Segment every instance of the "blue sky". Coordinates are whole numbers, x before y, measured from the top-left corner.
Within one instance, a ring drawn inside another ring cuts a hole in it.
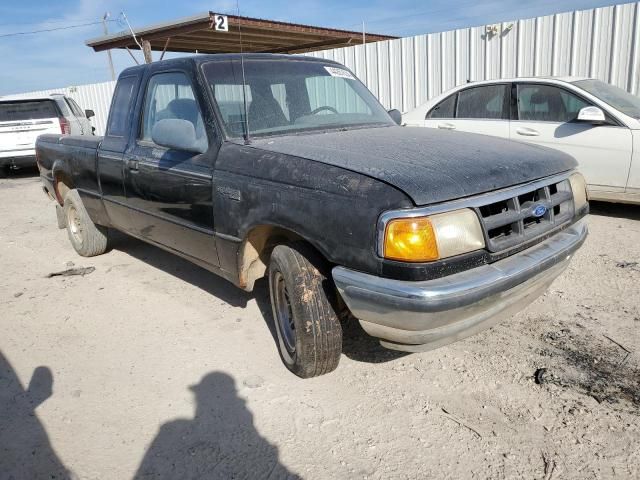
[[[0,57],[2,64],[0,71],[0,95],[105,81],[110,80],[106,53],[96,53],[84,45],[85,40],[102,35],[102,24],[36,34],[4,36],[8,34],[63,27],[100,21],[105,12],[110,12],[114,20],[124,10],[133,28],[208,11],[236,14],[236,0],[205,1],[201,0],[56,0],[2,0],[0,7]],[[530,3],[519,0],[442,0],[420,1],[358,0],[349,2],[334,0],[287,1],[283,0],[240,0],[241,15],[330,27],[359,30],[364,20],[367,31],[400,36],[408,36],[476,25],[609,5],[623,2],[595,0],[536,0]],[[133,63],[126,51],[115,50],[113,55],[117,73]],[[108,24],[111,32],[123,30],[123,24],[113,21]]]

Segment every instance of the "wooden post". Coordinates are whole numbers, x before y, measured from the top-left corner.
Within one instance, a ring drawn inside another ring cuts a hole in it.
[[[151,46],[149,41],[143,39],[142,42],[143,53],[144,57],[145,63],[152,63],[153,61],[152,55]]]

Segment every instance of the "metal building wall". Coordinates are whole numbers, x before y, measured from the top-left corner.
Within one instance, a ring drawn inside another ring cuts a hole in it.
[[[500,23],[502,24],[481,26],[311,53],[307,55],[336,60],[348,66],[369,88],[387,109],[396,108],[405,112],[455,86],[469,81],[524,76],[572,75],[594,77],[618,86],[634,94],[640,94],[640,2]],[[115,82],[105,82],[97,84],[34,92],[28,94],[65,93],[75,99],[82,108],[92,108],[96,114],[93,123],[98,135],[103,135]]]
[[[455,86],[469,81],[526,76],[559,76],[568,75],[593,77],[618,86],[634,94],[640,93],[640,2],[613,6],[456,30],[311,53],[307,55],[335,60],[347,65],[369,88],[386,108],[396,108],[405,112]]]

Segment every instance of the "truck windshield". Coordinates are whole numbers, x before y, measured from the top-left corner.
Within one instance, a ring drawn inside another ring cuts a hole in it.
[[[618,87],[593,79],[574,81],[573,84],[593,95],[623,113],[636,119],[640,119],[640,98]]]
[[[0,122],[55,118],[59,116],[53,101],[47,100],[42,101],[36,101],[0,102]]]
[[[211,61],[203,65],[203,72],[212,91],[227,132],[234,137],[241,137],[245,132],[244,106],[243,100],[246,95],[249,135],[280,135],[299,131],[316,130],[367,125],[395,125],[388,114],[367,88],[346,69],[338,65],[312,61],[296,60],[244,59],[245,89],[243,94],[243,77],[240,60]]]

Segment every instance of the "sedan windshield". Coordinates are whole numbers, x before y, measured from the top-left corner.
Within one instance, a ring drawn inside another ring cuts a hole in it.
[[[217,60],[204,64],[203,71],[215,98],[221,118],[230,136],[239,137],[245,135],[245,100],[250,135],[279,135],[301,131],[352,127],[366,125],[394,125],[388,114],[367,88],[347,70],[337,65],[314,61],[297,60],[249,59],[244,60],[244,83],[240,59]]]
[[[589,79],[572,82],[576,86],[597,97],[604,102],[623,113],[636,119],[640,119],[640,98],[633,95],[622,89],[598,80]]]

